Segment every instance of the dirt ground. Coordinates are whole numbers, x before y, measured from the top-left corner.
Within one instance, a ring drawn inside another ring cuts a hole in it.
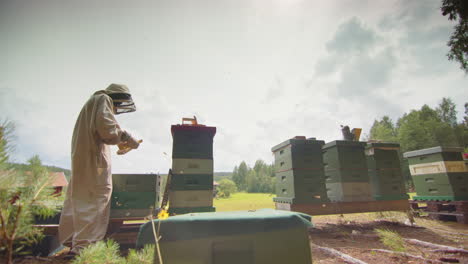
[[[414,226],[410,226],[405,214],[393,212],[384,214],[375,213],[346,215],[344,217],[336,216],[326,216],[314,217],[313,220],[315,227],[309,230],[312,249],[313,263],[316,264],[347,263],[337,257],[331,256],[318,249],[315,245],[319,246],[332,248],[368,263],[429,263],[426,261],[394,254],[372,251],[371,249],[391,249],[382,244],[376,234],[375,229],[386,229],[397,233],[404,238],[412,239],[416,239],[427,242],[460,248],[468,249],[468,225],[464,225],[453,222],[442,222],[421,218],[415,218],[416,222]],[[437,260],[448,263],[448,260],[459,261],[453,263],[468,263],[468,255],[429,252],[432,250],[424,247],[411,245],[406,243],[406,253],[419,256],[431,260]]]
[[[385,229],[393,231],[405,238],[412,238],[428,242],[461,248],[468,249],[468,225],[464,225],[453,222],[443,222],[417,217],[415,226],[410,226],[405,214],[394,212],[390,213],[378,213],[352,214],[341,216],[323,216],[313,217],[314,228],[309,229],[309,233],[313,264],[324,264],[347,263],[338,257],[329,255],[318,249],[316,246],[332,248],[367,263],[411,263],[416,264],[429,262],[399,255],[372,251],[372,249],[391,249],[382,244],[376,234],[375,229]],[[419,256],[432,261],[443,260],[442,263],[468,263],[468,254],[434,253],[428,248],[405,244],[406,253]],[[30,256],[17,259],[14,263],[25,264],[65,264],[71,262],[62,259],[63,255],[52,257],[43,258]],[[450,260],[459,262],[446,262]]]

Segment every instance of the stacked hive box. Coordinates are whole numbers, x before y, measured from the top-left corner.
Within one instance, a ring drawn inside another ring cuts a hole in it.
[[[327,192],[328,198],[332,201],[341,201],[345,202],[360,201],[368,201],[372,200],[371,187],[367,167],[367,162],[364,152],[365,142],[347,141],[338,140],[327,143],[323,147],[323,155]]]
[[[295,138],[286,141],[272,148],[272,152],[274,152],[275,158],[276,189],[277,195],[274,199],[275,202],[282,203],[305,203],[324,202],[328,201],[326,192],[324,172],[323,168],[322,149],[323,141],[308,139],[301,139]]]
[[[404,185],[404,180],[402,174],[400,163],[399,153],[398,153],[400,146],[398,143],[376,143],[372,142],[367,144],[366,151],[365,151],[372,190],[372,194],[375,200],[406,200],[408,197]]]
[[[151,212],[150,208],[155,209],[159,203],[160,183],[160,176],[155,174],[113,174],[112,178],[113,184],[113,191],[111,197],[111,218],[120,218],[143,217],[149,215]]]
[[[440,146],[431,148],[408,152],[404,153],[404,157],[408,159],[409,166],[417,194],[414,200],[432,200],[447,201],[468,200],[468,173],[462,155],[463,148],[445,148]]]
[[[173,173],[169,195],[169,213],[174,214],[180,214],[192,212],[210,212],[216,210],[213,206],[213,138],[216,132],[216,128],[199,125],[173,125],[171,128],[173,138],[172,169]]]

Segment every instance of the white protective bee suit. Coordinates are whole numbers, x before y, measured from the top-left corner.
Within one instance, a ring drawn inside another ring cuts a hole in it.
[[[113,114],[136,111],[129,90],[125,85],[111,84],[107,89],[95,92],[83,107],[76,122],[73,133],[71,151],[72,164],[71,169],[72,173],[60,219],[59,232],[59,239],[62,244],[72,247],[72,252],[77,253],[81,249],[92,243],[103,239],[106,233],[109,220],[112,183],[110,146],[125,142],[132,148],[138,148],[138,142],[120,127]],[[122,95],[126,98],[120,100]]]

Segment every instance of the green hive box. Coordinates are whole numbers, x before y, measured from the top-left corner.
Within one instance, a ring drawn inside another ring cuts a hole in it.
[[[213,174],[173,174],[171,180],[171,190],[213,190]]]
[[[111,218],[120,218],[143,217],[150,214],[150,208],[156,209],[159,203],[160,183],[160,176],[155,174],[112,174],[113,190],[111,197],[111,213],[110,211]]]
[[[370,183],[366,182],[348,182],[344,183],[326,183],[327,191],[327,195],[330,200],[334,202],[353,202],[370,201],[374,200],[372,196]]]
[[[288,263],[301,264],[312,264],[312,259],[309,239],[307,231],[312,225],[310,216],[299,213],[266,209],[254,211],[229,212],[213,213],[197,213],[172,217],[165,220],[155,220],[155,226],[159,226],[161,235],[160,246],[164,263],[179,264],[280,264]],[[140,229],[137,240],[137,248],[141,248],[146,244],[155,243],[151,223],[146,223]],[[159,263],[156,253],[154,263]]]
[[[450,148],[442,147],[436,147],[407,152],[404,153],[404,157],[408,159],[409,165],[423,164],[435,162],[446,161],[463,161],[463,155],[462,157],[463,148],[454,147]]]
[[[383,143],[369,142],[365,150],[369,174],[372,187],[372,194],[375,200],[405,200],[409,198],[406,192],[403,175],[402,174],[399,153],[400,145],[397,143]]]
[[[274,198],[274,202],[301,203],[328,202],[326,190],[321,149],[324,141],[312,139],[301,139],[293,138],[285,141],[277,145],[272,148],[275,158],[276,191],[277,197]]]
[[[171,129],[173,140],[173,147],[172,158],[179,159],[213,159],[213,138],[216,132],[216,127],[199,126],[183,125],[172,125]]]
[[[366,142],[336,140],[328,143],[323,146],[323,156],[326,180],[326,183],[364,182],[369,182],[368,169],[364,149]]]
[[[169,194],[169,207],[179,208],[190,207],[213,207],[213,194],[214,194],[213,190],[193,190],[187,191],[171,191]]]
[[[327,183],[354,182],[359,182],[368,183],[370,180],[367,170],[359,169],[346,169],[328,168],[325,172],[325,182]]]
[[[463,148],[448,148],[439,146],[431,148],[408,152],[404,153],[404,157],[408,159],[409,166],[417,194],[413,199],[418,200],[445,200],[449,201],[468,200],[468,172],[462,157]]]
[[[337,202],[371,201],[373,198],[371,192],[370,178],[368,174],[367,163],[364,150],[366,142],[348,141],[342,140],[338,140],[327,143],[322,147],[324,164],[327,193],[328,198],[332,201]]]
[[[328,202],[323,170],[291,170],[276,173],[276,191],[277,197],[273,198],[274,202],[302,203],[319,203]]]
[[[318,140],[306,139],[289,139],[277,145],[272,148],[275,158],[275,172],[296,169],[323,169],[323,161],[322,156],[321,149],[325,141]]]
[[[418,175],[412,176],[413,180],[416,190],[417,196],[413,197],[416,200],[448,200],[452,201],[461,200],[468,200],[468,172],[462,172],[456,173],[443,173],[422,175]]]

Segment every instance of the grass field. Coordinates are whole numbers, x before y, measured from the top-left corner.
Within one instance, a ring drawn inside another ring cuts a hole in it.
[[[253,210],[265,208],[275,208],[274,203],[272,199],[276,196],[275,194],[255,193],[247,193],[241,192],[233,194],[230,198],[225,199],[221,199],[214,198],[214,204],[217,212],[228,211]],[[417,193],[409,193],[410,197],[414,196]]]
[[[265,208],[274,208],[274,203],[272,199],[277,195],[272,194],[256,193],[246,193],[240,192],[242,193],[237,193],[233,194],[230,198],[224,199],[214,199],[214,204],[217,212],[228,211],[253,210]]]

